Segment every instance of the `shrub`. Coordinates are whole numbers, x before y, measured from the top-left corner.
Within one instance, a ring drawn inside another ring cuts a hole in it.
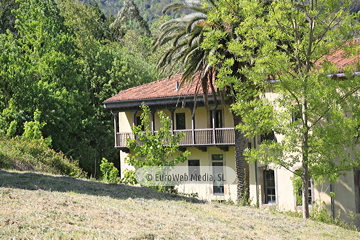
[[[100,166],[100,170],[102,174],[102,180],[108,182],[114,183],[118,182],[119,172],[112,162],[107,162],[109,161],[105,158],[102,158],[102,160]]]
[[[67,175],[77,177],[85,177],[86,173],[80,168],[77,161],[70,160],[62,153],[58,153],[48,147],[41,142],[28,140],[20,137],[9,138],[0,134],[0,168],[19,170],[22,171],[27,170],[57,174]]]

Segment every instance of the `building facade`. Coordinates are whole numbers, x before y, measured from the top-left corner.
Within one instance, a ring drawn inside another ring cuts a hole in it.
[[[156,112],[162,109],[172,121],[172,133],[183,132],[185,136],[180,143],[180,150],[189,150],[191,154],[186,162],[178,165],[189,168],[189,173],[198,167],[229,167],[235,171],[235,137],[234,122],[229,103],[210,94],[208,99],[208,103],[205,107],[202,93],[197,91],[196,82],[192,85],[179,86],[181,75],[177,75],[167,78],[123,91],[105,101],[105,108],[112,111],[114,118],[114,136],[115,148],[120,149],[120,165],[122,174],[125,169],[133,169],[133,167],[126,164],[125,159],[130,150],[126,147],[126,138],[133,138],[131,127],[140,123],[141,107],[142,102],[151,108],[151,130],[156,131],[160,126],[160,120]],[[293,211],[301,210],[301,190],[296,188],[294,173],[300,166],[296,166],[289,170],[273,165],[264,165],[254,162],[250,167],[249,179],[251,203],[260,207],[275,206],[280,210]],[[321,183],[315,183],[310,179],[309,184],[309,200],[310,205],[325,203],[330,213],[356,225],[360,227],[360,178],[359,171],[355,170],[342,177],[334,184],[327,182]],[[236,182],[229,184],[221,184],[214,182],[207,184],[185,184],[178,187],[180,192],[196,195],[200,198],[210,201],[237,201]],[[275,133],[265,136],[259,136],[248,140],[248,148],[257,148],[263,139],[274,140],[282,140],[280,135]],[[275,93],[269,92],[265,96],[270,99],[276,97]],[[335,197],[331,196],[330,192],[335,192]],[[224,168],[224,175],[227,176],[226,169]]]

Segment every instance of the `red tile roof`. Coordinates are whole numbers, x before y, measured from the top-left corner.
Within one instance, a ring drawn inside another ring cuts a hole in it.
[[[360,57],[359,53],[358,53],[354,55],[350,56],[350,54],[347,54],[345,50],[339,49],[332,54],[324,57],[327,61],[334,63],[338,68],[338,73],[340,73],[344,72],[344,69],[345,67],[353,64],[359,62],[360,58]],[[360,41],[359,39],[354,40],[354,41],[347,44],[345,45],[359,45]],[[319,63],[321,66],[321,61]],[[356,71],[356,69],[353,70]]]
[[[183,96],[192,96],[196,94],[203,94],[202,88],[196,88],[197,81],[191,84],[185,84],[181,86],[177,91],[176,88],[178,82],[178,85],[181,81],[182,74],[178,74],[171,77],[166,78],[146,84],[128,89],[120,92],[116,95],[104,101],[104,103],[108,103],[124,101],[138,100],[140,101],[148,99],[152,99],[167,98]],[[324,58],[329,61],[335,63],[338,67],[338,73],[343,72],[344,67],[359,61],[360,55],[356,58],[345,58],[344,56],[345,50],[338,50],[333,54]]]
[[[334,63],[338,68],[338,73],[339,73],[343,72],[345,67],[360,61],[360,55],[356,56],[358,57],[353,57],[349,58],[346,56],[346,52],[343,50],[338,50],[333,54],[329,56],[325,56],[325,58],[326,60]]]
[[[171,77],[162,79],[157,81],[146,84],[128,89],[120,92],[116,95],[104,101],[104,103],[114,102],[121,101],[138,100],[160,98],[174,97],[183,96],[191,96],[197,94],[202,94],[203,92],[200,87],[198,90],[196,87],[196,82],[189,84],[183,84],[177,91],[177,84],[180,84],[182,74],[178,74]]]

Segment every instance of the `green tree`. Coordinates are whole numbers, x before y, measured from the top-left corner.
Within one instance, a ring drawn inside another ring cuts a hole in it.
[[[20,38],[14,39],[14,43],[22,50],[18,61],[13,62],[12,68],[15,68],[15,74],[17,86],[12,88],[13,92],[12,97],[17,108],[24,111],[23,119],[17,119],[20,123],[24,121],[30,120],[35,109],[39,109],[43,114],[43,121],[47,123],[43,130],[44,136],[51,136],[53,140],[53,145],[55,149],[60,149],[67,153],[75,142],[78,125],[86,116],[89,113],[86,105],[87,97],[80,76],[77,72],[77,64],[74,57],[76,55],[75,46],[72,40],[72,35],[68,30],[64,24],[64,19],[61,15],[56,3],[53,1],[44,1],[34,0],[26,1],[18,0],[19,7],[14,13],[17,19],[16,26]]]
[[[16,33],[15,24],[15,16],[13,15],[11,11],[17,8],[17,4],[15,0],[2,0],[0,3],[0,34],[2,34],[6,33],[6,30],[8,30],[13,33]]]
[[[339,176],[359,165],[356,148],[359,122],[359,114],[358,77],[352,75],[357,68],[356,64],[344,68],[346,81],[330,77],[339,70],[328,56],[333,54],[350,59],[358,56],[358,43],[353,40],[359,32],[359,25],[356,20],[357,14],[351,13],[353,1],[340,1],[323,0],[299,2],[280,0],[269,3],[261,1],[242,1],[239,15],[244,16],[244,21],[234,30],[243,39],[233,39],[228,48],[239,58],[253,62],[253,67],[239,69],[249,81],[237,81],[234,86],[238,89],[236,102],[232,109],[241,116],[243,123],[238,127],[249,137],[262,134],[267,134],[273,131],[281,135],[278,141],[264,141],[258,149],[251,149],[246,153],[250,161],[259,160],[264,163],[273,163],[289,170],[293,167],[300,166],[300,171],[296,171],[302,182],[303,218],[309,218],[308,197],[308,186],[309,178],[319,181],[325,178],[333,183]],[[268,88],[278,95],[273,102],[263,97]],[[237,79],[223,78],[224,82],[228,81],[235,82]],[[255,87],[249,89],[249,82]]]
[[[119,175],[119,171],[114,165],[112,162],[107,162],[109,161],[105,158],[103,158],[100,165],[100,170],[102,174],[102,180],[108,182],[114,183],[118,182]]]
[[[234,94],[237,90],[234,86],[235,82],[216,80],[216,88],[213,83],[215,78],[240,79],[244,82],[248,81],[239,70],[244,67],[251,67],[251,61],[245,61],[236,57],[228,48],[228,44],[234,39],[240,39],[242,38],[233,30],[243,22],[242,16],[237,14],[237,10],[240,6],[237,1],[231,2],[207,0],[204,4],[195,2],[171,5],[164,9],[164,12],[172,10],[177,11],[185,10],[194,12],[187,15],[165,22],[161,27],[161,34],[156,38],[155,45],[155,50],[162,46],[166,46],[164,53],[158,63],[158,67],[169,74],[179,71],[183,71],[182,83],[194,81],[198,79],[197,84],[197,88],[203,90],[206,102],[209,88],[216,98],[218,92],[222,95],[226,94],[231,102],[235,100]],[[247,146],[247,139],[239,131],[235,131],[235,156],[237,180],[237,197],[238,203],[247,204],[249,195],[249,167],[243,153]],[[234,124],[238,125],[242,120],[240,116],[233,114]]]
[[[180,152],[178,148],[180,142],[184,136],[183,134],[173,135],[171,129],[172,122],[163,111],[158,112],[161,126],[154,134],[150,128],[151,119],[150,116],[150,108],[142,104],[141,125],[132,127],[133,136],[138,136],[134,139],[128,139],[127,145],[131,151],[125,161],[134,167],[139,168],[149,166],[172,166],[185,161],[190,154],[188,151]],[[125,174],[128,177],[127,181],[132,182],[136,182],[134,178],[134,171],[129,171]],[[177,156],[173,156],[177,153]]]
[[[0,62],[1,66],[0,75],[0,131],[12,136],[23,134],[24,123],[32,121],[34,111],[37,109],[42,112],[42,121],[48,123],[43,127],[42,132],[45,138],[51,136],[53,148],[66,153],[70,157],[79,159],[81,167],[85,169],[89,174],[98,175],[100,160],[104,157],[113,161],[118,158],[118,151],[109,147],[113,140],[113,133],[109,127],[109,119],[108,114],[102,107],[102,101],[115,94],[120,90],[132,87],[158,78],[155,67],[147,63],[141,54],[134,54],[114,40],[109,29],[109,23],[97,6],[85,5],[75,1],[62,0],[56,2],[52,0],[43,1],[39,0],[18,0],[17,9],[12,12],[17,20],[15,26],[17,31],[16,35],[9,31],[0,35]]]
[[[168,20],[160,26],[160,34],[155,38],[153,46],[155,51],[159,50],[163,52],[158,61],[157,68],[163,73],[170,75],[180,72],[184,72],[182,79],[182,83],[193,81],[195,76],[202,78],[198,83],[198,88],[201,88],[205,93],[205,97],[207,97],[209,86],[212,92],[216,92],[213,82],[214,73],[215,69],[208,63],[208,57],[211,52],[200,47],[204,39],[204,34],[205,30],[204,25],[207,24],[207,14],[214,6],[212,3],[210,7],[205,7],[200,3],[174,3],[164,8],[163,13],[167,13],[171,11],[178,12],[185,10],[192,12],[184,16]]]
[[[24,123],[24,132],[22,136],[26,139],[36,141],[37,141],[46,145],[44,146],[50,146],[52,141],[51,137],[43,138],[42,129],[46,124],[46,122],[40,122],[41,114],[41,113],[37,108],[34,113],[34,117],[33,121],[27,122]]]

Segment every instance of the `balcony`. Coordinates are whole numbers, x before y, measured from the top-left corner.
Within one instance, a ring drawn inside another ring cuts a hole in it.
[[[179,145],[181,147],[202,147],[215,146],[220,147],[235,146],[235,132],[234,128],[208,128],[206,129],[198,129],[190,130],[192,129],[176,130],[173,131],[176,136],[180,132],[185,134],[184,138],[181,141]],[[117,132],[115,139],[115,147],[120,149],[124,149],[127,147],[126,144],[128,138],[134,139],[133,133],[125,132]]]

